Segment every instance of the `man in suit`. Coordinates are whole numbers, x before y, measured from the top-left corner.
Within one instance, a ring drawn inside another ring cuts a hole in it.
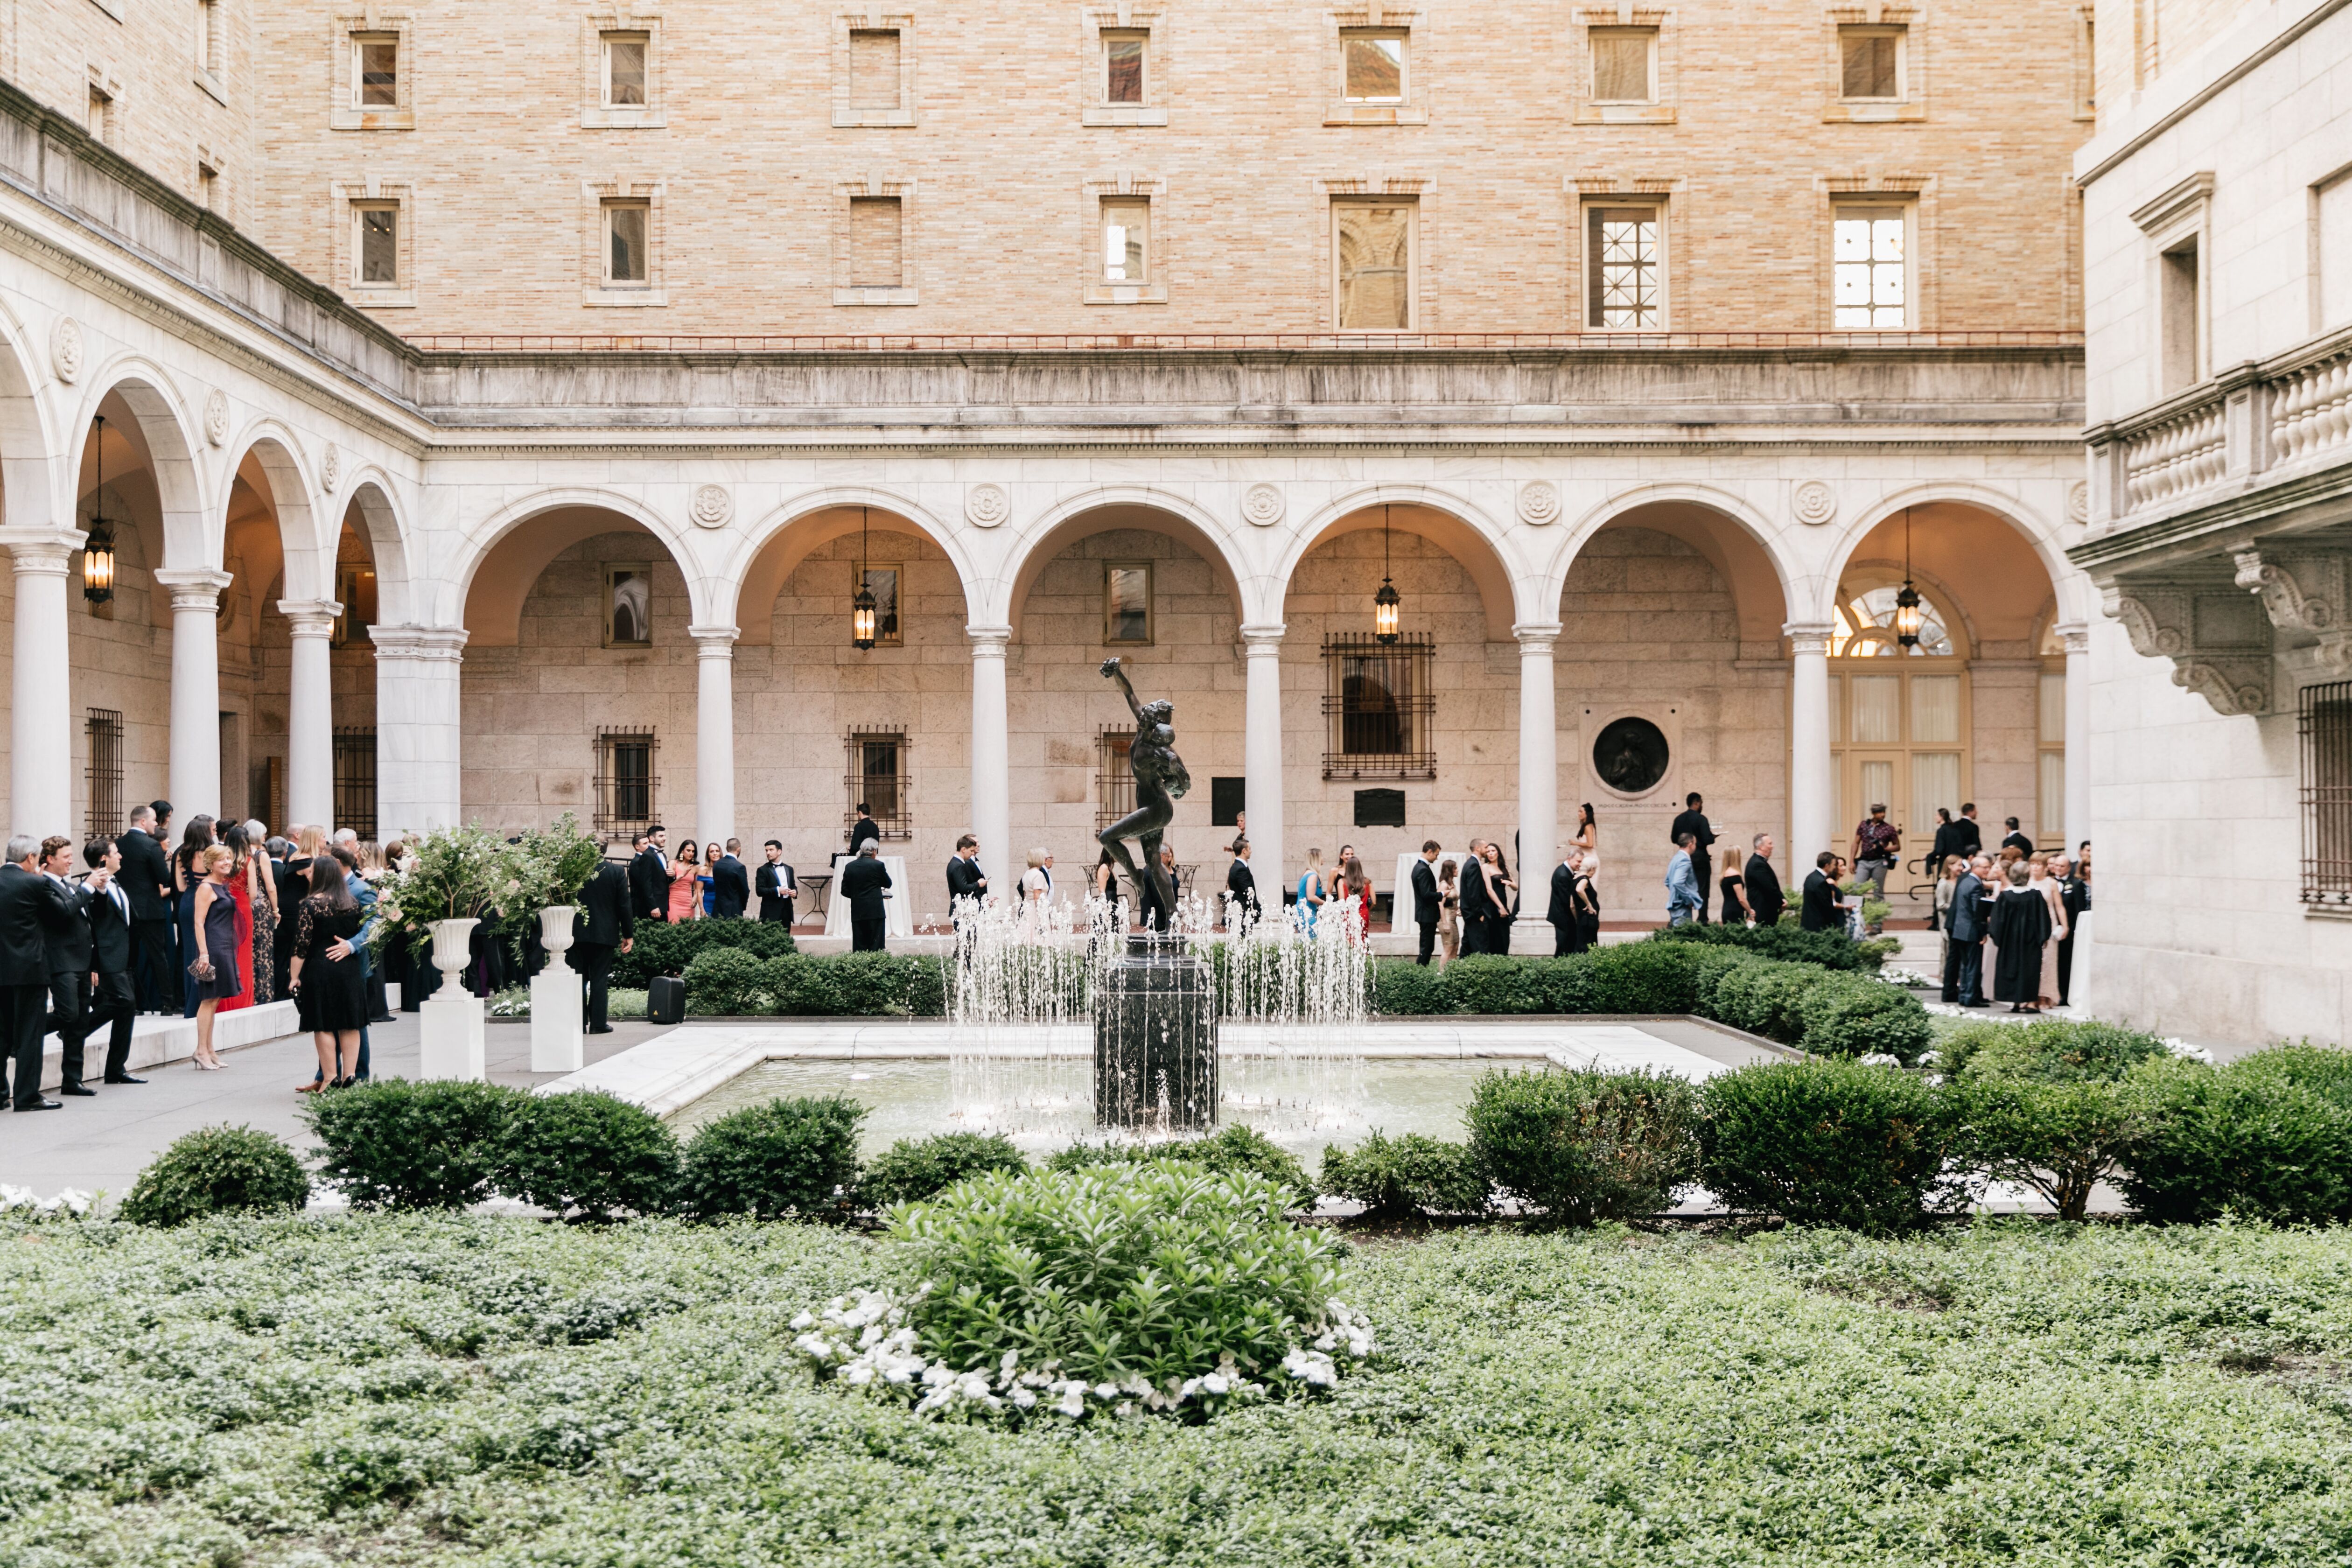
[[[2070,1006],[2071,984],[2075,942],[2079,932],[2079,921],[2091,907],[2090,887],[2073,860],[2062,854],[2050,861],[2049,873],[2059,879],[2062,905],[2066,914],[2066,935],[2059,942],[2056,960],[2059,1005]]]
[[[1414,898],[1414,920],[1418,932],[1417,965],[1427,966],[1432,960],[1441,910],[1434,867],[1442,852],[1442,846],[1434,839],[1424,841],[1420,858],[1412,868],[1411,882]]]
[[[1959,818],[1951,825],[1953,831],[1949,853],[1971,859],[1983,849],[1981,830],[1976,817],[1978,808],[1974,803],[1963,803]]]
[[[1677,851],[1670,858],[1664,883],[1668,892],[1667,910],[1669,926],[1679,926],[1704,916],[1704,898],[1700,890],[1697,868],[1704,863],[1705,854],[1694,834],[1685,831],[1676,837]]]
[[[37,868],[37,843],[26,835],[10,837],[5,846],[6,864],[0,866],[0,1044],[14,1069],[13,1110],[26,1111],[61,1108],[61,1102],[45,1099],[39,1090],[48,998],[47,931],[55,922],[56,889]]]
[[[1229,929],[1237,936],[1255,924],[1260,915],[1260,901],[1249,859],[1251,847],[1246,837],[1236,837],[1232,846],[1234,859],[1229,868],[1227,890]]]
[[[1744,868],[1744,889],[1757,925],[1761,928],[1777,924],[1786,907],[1785,894],[1776,872],[1770,863],[1775,846],[1770,833],[1759,833],[1752,841],[1752,853]]]
[[[92,942],[84,892],[70,880],[75,855],[68,839],[54,836],[42,840],[37,856],[38,870],[52,893],[43,929],[49,1001],[42,1032],[58,1034],[61,1043],[61,1095],[89,1098],[96,1093],[82,1082],[85,1046],[91,1014]]]
[[[1806,931],[1843,931],[1843,923],[1839,912],[1837,893],[1832,882],[1833,868],[1839,858],[1833,850],[1822,850],[1817,858],[1816,869],[1808,875],[1802,887],[1801,925]]]
[[[887,921],[886,890],[894,886],[888,873],[878,858],[878,838],[863,841],[856,858],[842,867],[837,892],[850,902],[853,952],[885,952]]]
[[[170,864],[160,839],[161,823],[172,808],[167,801],[140,806],[131,814],[130,828],[119,839],[121,858],[121,888],[129,901],[132,921],[132,967],[141,1010],[180,1014],[176,939],[169,900],[173,889]]]
[[[1987,1005],[1982,991],[1983,942],[1987,935],[1991,865],[1989,858],[1979,853],[1972,858],[1956,883],[1948,914],[1948,938],[1941,994],[1943,1002],[1971,1007]]]
[[[591,1034],[612,1033],[608,1019],[609,980],[614,956],[633,950],[635,923],[629,875],[618,862],[603,860],[583,885],[574,922],[575,941],[566,956],[569,964],[582,975],[585,992],[585,1032]]]
[[[628,873],[636,919],[667,921],[670,878],[669,866],[664,849],[667,829],[656,825],[636,841],[636,851]]]
[[[984,899],[989,883],[977,863],[978,838],[968,832],[956,840],[955,851],[945,869],[950,912],[960,915],[959,904],[961,900]]]
[[[715,918],[741,919],[750,904],[751,892],[747,873],[740,858],[740,839],[731,837],[726,841],[725,854],[710,866],[712,884],[712,912]]]
[[[1555,956],[1566,956],[1579,951],[1578,938],[1580,917],[1575,900],[1576,861],[1579,851],[1571,849],[1551,874],[1549,897],[1546,918],[1555,930]]]
[[[1711,848],[1717,837],[1703,810],[1703,797],[1698,792],[1692,792],[1685,796],[1685,809],[1675,816],[1670,829],[1670,841],[1679,846],[1686,834],[1695,841],[1690,848],[1692,878],[1695,886],[1702,890],[1696,909],[1696,917],[1701,924],[1707,921],[1704,890],[1706,887],[1711,862]]]
[[[866,842],[879,843],[881,836],[866,803],[858,803],[856,806],[856,819],[849,832],[849,851],[854,857]]]
[[[2020,831],[2020,819],[2012,815],[2005,819],[2006,834],[2000,846],[2003,850],[2015,849],[2020,859],[2029,859],[2034,852],[2033,841]]]
[[[138,1006],[133,973],[132,924],[130,901],[119,878],[121,857],[117,841],[100,837],[85,847],[83,858],[90,868],[84,885],[92,950],[90,980],[96,1004],[89,1020],[92,1026],[104,1018],[110,1029],[103,1076],[105,1084],[137,1084],[146,1081],[129,1073],[128,1059]]]
[[[782,860],[782,847],[780,841],[770,839],[763,846],[765,859],[755,874],[755,889],[759,898],[759,920],[763,922],[780,922],[790,928],[794,922],[794,903],[797,890],[794,868]]]

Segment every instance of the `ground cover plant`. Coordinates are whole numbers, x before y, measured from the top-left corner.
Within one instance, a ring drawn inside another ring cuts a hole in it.
[[[795,1225],[563,1226],[488,1215],[216,1216],[172,1230],[53,1222],[0,1231],[2,1561],[39,1568],[279,1568],[352,1561],[433,1568],[877,1563],[1384,1568],[1411,1563],[1806,1568],[2187,1568],[2341,1562],[2351,1548],[2352,1233],[1997,1224],[1885,1242],[1793,1230],[1737,1241],[1598,1232],[1453,1232],[1342,1259],[1347,1297],[1379,1322],[1383,1356],[1322,1398],[1250,1405],[1203,1425],[1118,1419],[1018,1429],[942,1424],[814,1380],[793,1347],[792,1313],[874,1278],[882,1242],[835,1227]]]

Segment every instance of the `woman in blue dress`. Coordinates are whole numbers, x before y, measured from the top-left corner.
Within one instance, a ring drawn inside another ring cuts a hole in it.
[[[1320,908],[1328,900],[1328,889],[1322,878],[1322,853],[1318,847],[1307,849],[1305,870],[1297,881],[1296,902],[1297,921],[1301,932],[1312,934]]]

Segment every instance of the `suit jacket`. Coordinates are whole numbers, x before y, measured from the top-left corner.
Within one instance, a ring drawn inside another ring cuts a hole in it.
[[[1670,858],[1664,882],[1668,894],[1668,910],[1685,907],[1704,909],[1704,897],[1696,879],[1695,858],[1704,850],[1683,851],[1679,848]]]
[[[738,858],[730,854],[722,856],[710,868],[712,883],[712,912],[715,918],[740,918],[749,905],[751,891],[745,868]]]
[[[1500,912],[1480,862],[1466,858],[1460,863],[1457,874],[1459,918],[1465,920],[1492,918]]]
[[[1954,942],[1973,942],[1986,936],[1985,884],[1971,872],[1964,872],[1956,884],[1950,910],[1948,933]]]
[[[132,920],[140,921],[161,921],[170,918],[165,900],[173,881],[168,858],[154,837],[144,830],[132,827],[116,839],[122,858],[118,877],[130,901]]]
[[[574,921],[575,942],[603,947],[617,947],[623,940],[634,938],[635,920],[630,876],[617,862],[604,861],[591,875],[579,896],[579,910]]]
[[[84,889],[91,943],[90,971],[101,974],[127,973],[131,970],[131,942],[130,921],[136,917],[116,903],[118,892],[129,905],[128,890],[111,886],[106,891]]]
[[[838,889],[841,895],[849,899],[853,919],[881,919],[887,915],[884,890],[893,886],[889,874],[878,858],[862,856],[845,864],[839,872]]]
[[[2074,931],[2073,919],[2091,909],[2091,892],[2089,883],[2078,877],[2071,876],[2061,880],[2062,905],[2069,918],[2068,940],[2072,940]]]
[[[755,888],[760,900],[759,917],[761,921],[791,923],[794,895],[789,889],[795,886],[793,868],[780,861],[772,864],[764,863],[758,868],[755,879]]]
[[[1575,873],[1567,861],[1562,861],[1551,874],[1549,900],[1546,919],[1556,926],[1574,923],[1578,918],[1574,897]]]
[[[1695,836],[1696,855],[1704,856],[1710,849],[1717,837],[1703,811],[1685,810],[1675,818],[1669,833],[1670,843],[1678,844],[1681,837],[1686,832]]]
[[[1751,855],[1744,868],[1745,889],[1759,925],[1775,924],[1786,907],[1785,894],[1776,872],[1769,860],[1759,856]]]
[[[378,890],[363,878],[355,873],[347,873],[345,879],[347,889],[362,911],[362,921],[357,932],[348,939],[360,965],[362,976],[365,978],[373,975],[373,963],[367,942],[375,920],[375,907],[379,900]],[[495,930],[494,921],[485,921],[490,929]],[[477,927],[478,936],[483,928]]]
[[[47,972],[52,975],[89,974],[93,971],[92,941],[83,889],[71,885],[62,886],[44,874],[41,879],[47,892],[42,912]]]
[[[1803,885],[1801,925],[1806,931],[1842,931],[1843,926],[1836,907],[1835,891],[1825,873],[1817,868],[1808,876]]]
[[[664,919],[667,909],[670,878],[663,858],[656,850],[648,847],[632,860],[627,875],[635,915],[638,918]]]
[[[968,860],[960,854],[950,858],[946,869],[946,880],[950,901],[963,898],[978,898],[984,893],[985,876],[975,859]]]
[[[854,857],[860,844],[868,840],[879,842],[881,837],[877,826],[870,816],[861,816],[853,826],[849,837],[849,850]]]
[[[2021,831],[2009,834],[2001,840],[2001,847],[2005,848],[2013,847],[2018,848],[2021,856],[2029,858],[2033,854],[2033,846],[2032,840]]]
[[[1246,862],[1236,857],[1229,868],[1227,892],[1229,897],[1241,904],[1244,921],[1254,922],[1260,913],[1260,902],[1255,881],[1254,872]]]
[[[1434,926],[1440,918],[1440,898],[1433,868],[1427,860],[1416,860],[1412,868],[1411,883],[1414,896],[1414,922],[1419,925]]]
[[[1137,918],[1148,928],[1166,930],[1172,922],[1172,911],[1160,910],[1153,881],[1148,875],[1139,880]],[[1166,868],[1171,892],[1180,904],[1182,893],[1181,876],[1176,868]]]
[[[12,864],[0,866],[0,985],[46,985],[48,975],[45,913],[51,906],[52,886],[41,876]]]
[[[1972,858],[1983,848],[1979,826],[1973,819],[1963,816],[1956,819],[1949,825],[1953,835],[1950,852],[1966,855]]]

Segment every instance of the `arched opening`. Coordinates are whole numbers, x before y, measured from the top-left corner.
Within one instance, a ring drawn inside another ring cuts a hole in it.
[[[386,603],[399,592],[380,572],[364,497],[381,506],[383,498],[370,486],[349,501],[338,526],[331,561],[305,575],[292,560],[261,597],[255,632],[258,640],[253,774],[254,813],[279,829],[294,826],[289,795],[292,764],[293,626],[280,605],[322,599],[341,605],[328,635],[331,826],[352,828],[364,839],[380,840],[398,826],[383,820],[377,773],[377,679],[370,628],[392,620]],[[298,580],[313,584],[312,593],[297,592]]]

